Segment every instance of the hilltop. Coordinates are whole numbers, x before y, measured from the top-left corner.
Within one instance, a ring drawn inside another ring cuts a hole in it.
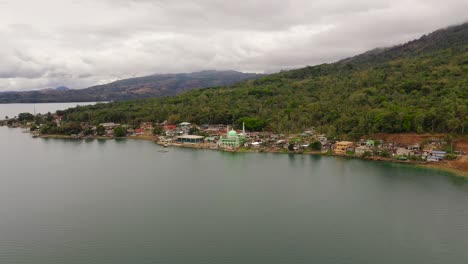
[[[70,109],[65,112],[65,120],[94,123],[111,122],[134,124],[143,121],[160,121],[167,120],[172,123],[184,121],[201,124],[237,124],[246,120],[255,125],[249,129],[268,130],[282,132],[297,132],[307,128],[314,127],[327,135],[345,138],[356,138],[363,135],[381,132],[388,133],[417,132],[467,133],[468,91],[468,23],[442,29],[405,44],[389,48],[375,50],[330,64],[326,64],[278,73],[224,87],[210,88],[190,91],[171,97],[130,101]]]
[[[262,76],[261,74],[247,73],[232,71],[200,71],[202,72],[171,74],[157,74],[149,76],[120,80],[107,84],[95,86],[84,89],[70,89],[64,86],[58,87],[54,89],[47,89],[36,91],[14,92],[6,92],[0,93],[0,103],[33,103],[56,102],[87,102],[110,101],[119,101],[133,99],[155,97],[172,96],[187,90],[216,86],[221,86],[233,84],[241,81],[258,78]]]

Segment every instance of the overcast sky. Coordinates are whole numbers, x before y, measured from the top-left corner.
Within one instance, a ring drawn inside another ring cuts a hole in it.
[[[159,73],[189,72],[210,69],[224,70],[228,69],[251,72],[271,72],[327,62],[331,62],[375,48],[403,43],[440,28],[468,21],[468,0],[462,0],[239,0],[235,1],[221,0],[9,0],[0,0],[0,91],[43,89],[64,85],[73,88],[83,88],[124,78]]]

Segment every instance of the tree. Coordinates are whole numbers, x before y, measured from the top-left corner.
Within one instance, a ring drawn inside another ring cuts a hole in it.
[[[321,142],[317,141],[315,141],[311,143],[309,147],[311,149],[315,151],[320,151],[322,149],[322,145]]]
[[[23,121],[33,121],[34,119],[34,115],[33,115],[29,113],[20,113],[18,116],[18,121],[22,122]]]
[[[125,137],[127,133],[126,129],[124,127],[120,126],[119,126],[114,129],[114,133],[115,137]]]
[[[153,135],[161,135],[163,131],[163,128],[160,126],[155,126],[153,129]]]
[[[87,127],[87,128],[83,130],[84,135],[88,136],[93,134],[94,131],[93,131],[92,127]]]
[[[179,123],[179,122],[181,119],[180,115],[176,114],[171,114],[168,118],[168,122],[172,124],[176,124]]]
[[[57,134],[59,133],[57,125],[55,122],[47,122],[47,123],[43,125],[40,129],[40,133],[43,134]]]
[[[46,114],[46,121],[49,122],[53,121],[54,119],[53,115],[49,112]]]
[[[245,128],[249,131],[262,131],[266,125],[267,123],[266,121],[259,118],[251,117],[245,117],[238,120],[238,126],[241,127],[243,122],[245,124]]]
[[[106,131],[104,127],[102,125],[98,125],[96,128],[96,131],[97,135],[102,136],[104,135]]]
[[[195,135],[199,133],[199,129],[197,127],[193,126],[189,129],[189,130],[188,134],[191,135]]]
[[[60,134],[64,134],[68,135],[79,134],[82,130],[81,124],[78,122],[71,122],[73,123],[69,123],[65,124],[58,129],[57,128],[57,133]]]

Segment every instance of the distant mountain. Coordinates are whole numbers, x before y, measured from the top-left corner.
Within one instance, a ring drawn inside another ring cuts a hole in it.
[[[31,103],[54,102],[80,102],[103,101],[118,101],[143,98],[168,96],[175,95],[187,90],[210,87],[230,85],[241,81],[259,78],[264,75],[251,73],[245,73],[233,71],[202,71],[201,72],[174,74],[159,74],[148,76],[121,80],[107,84],[95,86],[84,89],[70,89],[64,86],[58,87],[54,89],[48,89],[35,91],[15,92],[4,92],[0,93],[0,103]]]
[[[68,109],[63,120],[95,123],[102,122],[134,123],[140,120],[147,121],[167,120],[173,123],[184,121],[201,124],[211,123],[238,124],[245,120],[246,127],[257,130],[262,128],[278,132],[299,132],[312,127],[330,137],[355,139],[361,136],[381,132],[389,133],[414,132],[468,133],[468,23],[436,31],[405,44],[389,48],[376,49],[357,56],[329,64],[325,64],[272,74],[258,79],[242,82],[231,86],[190,91],[172,97],[158,98]]]
[[[60,91],[64,91],[69,90],[71,89],[65,86],[58,86],[60,87],[56,87],[55,90]]]

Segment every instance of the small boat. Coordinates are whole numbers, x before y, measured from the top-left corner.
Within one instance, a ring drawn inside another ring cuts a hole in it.
[[[168,144],[166,142],[163,146],[164,148],[168,147]]]

